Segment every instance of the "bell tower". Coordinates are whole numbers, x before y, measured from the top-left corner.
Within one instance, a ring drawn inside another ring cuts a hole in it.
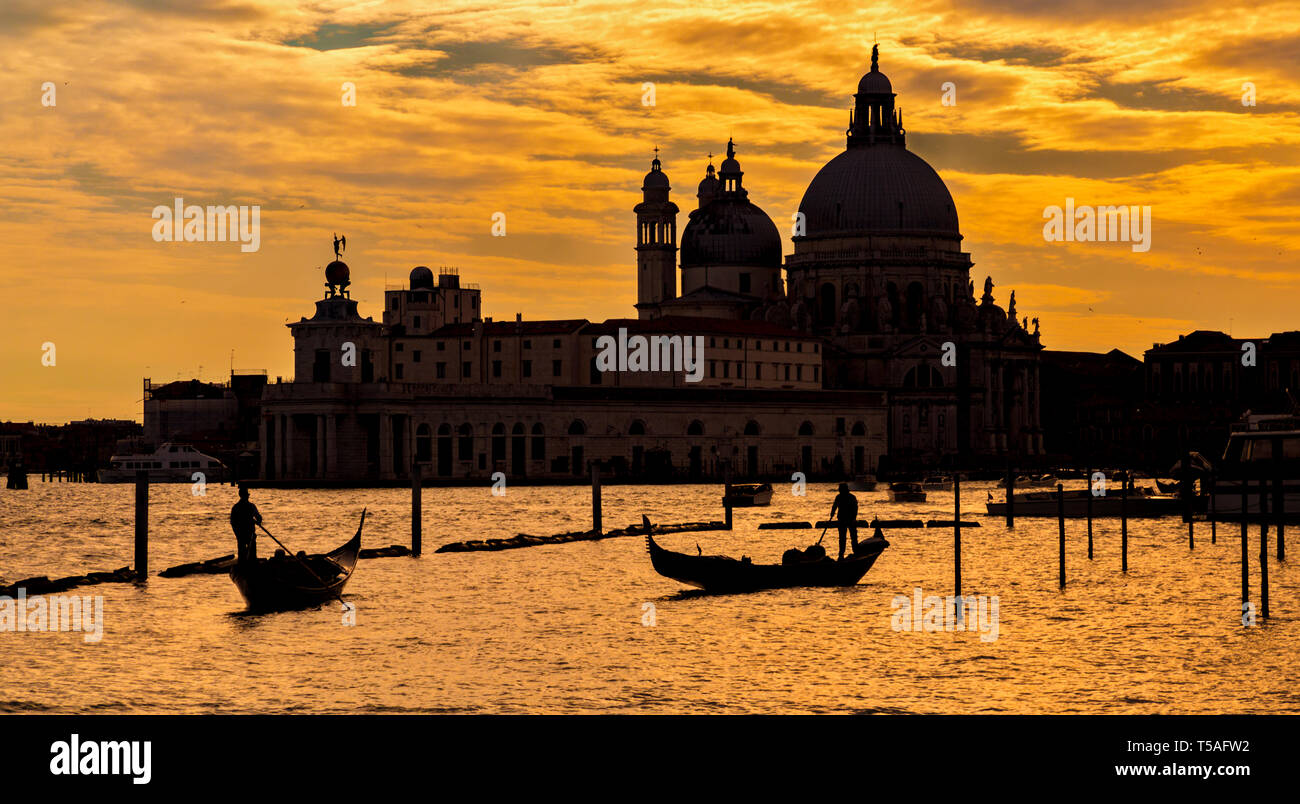
[[[637,218],[637,278],[638,300],[636,305],[641,319],[659,318],[659,304],[676,298],[676,256],[677,248],[676,225],[677,206],[669,200],[670,186],[668,178],[662,170],[656,147],[656,156],[643,182],[643,201],[634,208]]]

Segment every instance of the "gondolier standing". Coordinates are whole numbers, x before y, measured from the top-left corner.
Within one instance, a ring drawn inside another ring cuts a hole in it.
[[[256,527],[262,523],[262,517],[256,506],[249,499],[249,490],[243,484],[239,488],[239,501],[231,508],[230,523],[237,540],[237,564],[248,565],[256,563]]]
[[[858,516],[858,500],[849,490],[848,483],[840,483],[839,492],[834,500],[830,518],[835,519],[838,511],[837,527],[839,532],[839,560],[843,560],[846,546],[846,530],[851,536],[851,543],[856,553],[858,546],[858,540],[856,523]]]

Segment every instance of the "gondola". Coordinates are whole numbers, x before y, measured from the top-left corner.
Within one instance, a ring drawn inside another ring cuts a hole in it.
[[[353,573],[359,554],[365,515],[364,509],[356,533],[349,541],[329,553],[298,557],[283,555],[260,559],[254,567],[235,566],[230,572],[230,577],[242,594],[250,612],[284,611],[317,605],[338,598]]]
[[[835,561],[823,556],[820,560],[796,560],[780,564],[755,564],[747,558],[739,560],[725,556],[695,556],[671,551],[661,547],[647,533],[646,542],[653,567],[659,574],[685,584],[715,593],[748,592],[773,588],[852,586],[863,577],[889,543],[884,537],[873,537],[860,542],[854,553],[842,561]]]

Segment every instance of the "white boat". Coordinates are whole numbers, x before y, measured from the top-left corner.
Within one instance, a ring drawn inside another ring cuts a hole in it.
[[[927,491],[934,490],[951,490],[953,483],[952,477],[943,475],[937,476],[928,476],[923,479],[921,485],[923,489]]]
[[[1280,482],[1286,519],[1293,520],[1300,516],[1300,417],[1289,415],[1247,415],[1244,423],[1230,433],[1223,457],[1216,469],[1214,488],[1214,508],[1217,518],[1240,519],[1242,510],[1240,475],[1244,472],[1250,477],[1246,510],[1247,518],[1260,518],[1260,479],[1267,483],[1267,509],[1269,518],[1275,517],[1275,484]],[[1281,448],[1280,460],[1276,460],[1274,451],[1277,446]]]
[[[150,483],[195,482],[194,473],[202,473],[204,482],[219,482],[227,478],[227,469],[219,460],[204,454],[187,444],[167,442],[163,444],[152,453],[144,453],[113,455],[110,459],[109,467],[98,472],[99,482],[106,483],[135,481],[137,471],[147,471]]]

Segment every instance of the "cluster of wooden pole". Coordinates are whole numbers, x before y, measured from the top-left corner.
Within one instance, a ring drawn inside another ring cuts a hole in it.
[[[1258,493],[1260,528],[1259,560],[1260,564],[1260,618],[1269,618],[1268,538],[1270,495],[1277,538],[1277,561],[1285,561],[1285,491],[1283,483],[1280,438],[1273,441],[1275,462],[1270,494],[1270,482],[1262,478],[1258,480]],[[1252,485],[1250,476],[1244,472],[1241,481],[1241,599],[1243,610],[1250,600],[1249,575],[1248,519]],[[1195,549],[1195,518],[1192,506],[1192,490],[1193,474],[1190,454],[1184,457],[1182,493],[1185,499],[1184,518],[1188,525],[1188,549]],[[1131,473],[1125,473],[1120,489],[1121,571],[1128,572],[1128,526],[1127,501],[1132,482]],[[1061,590],[1066,586],[1064,485],[1058,483],[1058,583]],[[1217,544],[1217,475],[1211,472],[1206,480],[1208,499],[1207,518],[1211,528],[1211,544]],[[1094,558],[1092,493],[1093,489],[1092,470],[1087,469],[1088,493],[1085,498],[1089,560]],[[960,523],[954,527],[954,587],[956,595],[961,596],[961,542]],[[1015,471],[1009,464],[1006,479],[1007,496],[1006,509],[1007,528],[1014,528],[1014,505]],[[954,510],[956,519],[960,520],[960,479],[954,479]]]

